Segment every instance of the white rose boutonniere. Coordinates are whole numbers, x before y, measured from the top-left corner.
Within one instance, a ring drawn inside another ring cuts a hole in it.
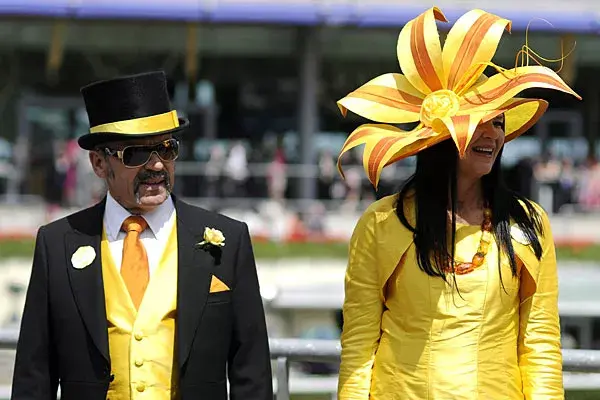
[[[72,254],[71,260],[72,266],[76,269],[82,269],[90,265],[94,260],[96,256],[96,252],[92,246],[81,246]]]

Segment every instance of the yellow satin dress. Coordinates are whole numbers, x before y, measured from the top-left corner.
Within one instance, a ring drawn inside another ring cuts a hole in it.
[[[350,256],[346,279],[346,297],[344,305],[344,330],[342,336],[342,357],[338,395],[340,400],[518,400],[545,400],[564,399],[562,380],[559,325],[557,307],[556,265],[549,225],[545,219],[546,239],[542,241],[544,252],[541,263],[536,259],[529,247],[513,240],[520,266],[517,276],[513,277],[507,258],[503,256],[499,270],[496,243],[491,243],[483,265],[466,275],[449,276],[447,284],[440,278],[430,277],[419,269],[411,233],[402,226],[395,214],[395,198],[387,198],[378,202],[367,211],[357,226],[350,247]],[[480,226],[459,225],[456,234],[456,258],[461,261],[470,260],[477,249],[481,236]]]

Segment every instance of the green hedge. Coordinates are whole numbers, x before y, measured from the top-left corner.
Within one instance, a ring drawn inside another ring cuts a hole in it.
[[[327,258],[346,259],[347,255],[347,243],[297,243],[279,244],[271,242],[255,241],[254,248],[256,258],[261,259],[304,258],[308,257],[315,258]],[[0,259],[19,257],[31,258],[33,253],[34,241],[29,239],[24,240],[8,240],[0,241]],[[557,247],[557,255],[559,259],[572,260],[600,261],[600,245],[593,246],[578,248]]]
[[[596,400],[600,399],[600,391],[592,391],[586,390],[588,391],[567,391],[565,394],[565,399],[568,400]]]

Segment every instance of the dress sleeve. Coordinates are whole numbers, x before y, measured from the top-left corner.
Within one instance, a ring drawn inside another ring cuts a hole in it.
[[[342,349],[338,393],[338,400],[368,400],[370,391],[372,368],[380,337],[381,321],[384,306],[379,283],[377,264],[375,232],[375,212],[367,210],[361,217],[354,230],[349,247],[349,257],[345,280],[345,298],[343,306],[343,330],[341,338]]]
[[[537,284],[532,276],[528,274],[523,274],[521,283],[522,289],[520,293],[524,293],[523,287],[533,288],[532,294],[523,295],[520,307],[520,328],[518,340],[518,349],[519,365],[522,377],[525,400],[560,400],[564,399],[562,367],[562,356],[560,344],[560,328],[558,310],[558,283],[555,247],[548,216],[542,209],[541,213],[543,225],[542,254]]]

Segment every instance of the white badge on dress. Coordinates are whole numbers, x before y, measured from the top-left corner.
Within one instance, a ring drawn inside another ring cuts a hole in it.
[[[529,239],[527,237],[523,231],[518,225],[519,224],[513,223],[510,228],[510,232],[512,239],[523,245],[529,245],[530,243]]]

